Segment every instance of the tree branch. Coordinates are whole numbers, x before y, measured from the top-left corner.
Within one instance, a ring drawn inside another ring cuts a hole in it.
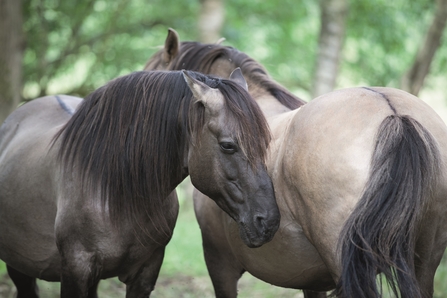
[[[417,96],[424,83],[425,78],[429,72],[431,63],[434,57],[436,52],[440,45],[444,29],[446,25],[447,17],[447,0],[437,0],[436,3],[435,14],[432,22],[426,34],[425,39],[418,51],[413,64],[401,79],[401,89],[405,90]]]

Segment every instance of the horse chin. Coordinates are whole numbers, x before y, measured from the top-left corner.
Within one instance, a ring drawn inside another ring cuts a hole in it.
[[[272,240],[277,229],[270,230],[270,232],[266,234],[263,230],[260,235],[255,235],[258,233],[254,233],[249,229],[247,229],[247,226],[243,223],[239,223],[238,226],[239,226],[239,230],[240,236],[245,245],[250,248],[257,248],[271,241]]]

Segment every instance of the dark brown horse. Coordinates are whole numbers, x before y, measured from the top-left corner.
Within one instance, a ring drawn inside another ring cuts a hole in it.
[[[168,69],[184,68],[225,76],[231,68],[241,67],[251,93],[267,117],[274,139],[269,151],[267,166],[273,181],[281,218],[280,228],[271,242],[257,249],[248,249],[238,237],[236,224],[202,194],[195,192],[195,210],[202,231],[205,259],[218,297],[235,297],[237,293],[237,282],[244,270],[273,285],[318,291],[325,291],[335,288],[338,297],[380,297],[380,290],[376,284],[376,274],[384,273],[393,292],[401,297],[431,297],[433,293],[433,277],[447,245],[447,127],[435,112],[421,100],[405,92],[390,88],[353,88],[336,91],[315,99],[296,110],[289,110],[301,104],[297,98],[291,106],[277,93],[285,93],[284,89],[270,87],[277,86],[252,59],[232,48],[188,42],[179,43],[175,31],[170,31],[164,48],[147,62],[147,68]],[[304,292],[308,295],[326,295]]]
[[[236,81],[220,79],[191,72],[138,72],[114,80],[90,94],[85,100],[67,96],[50,96],[34,100],[22,106],[9,116],[0,129],[0,257],[7,265],[8,271],[18,290],[18,297],[37,297],[35,278],[61,282],[61,297],[96,297],[96,287],[100,279],[118,276],[127,286],[127,297],[148,297],[154,287],[163,258],[165,246],[170,240],[178,212],[178,204],[174,188],[189,174],[196,187],[214,199],[240,226],[240,235],[248,246],[257,247],[271,240],[279,225],[279,215],[271,180],[266,172],[265,159],[270,136],[266,121],[258,107],[242,86],[246,85],[239,70],[231,77]]]

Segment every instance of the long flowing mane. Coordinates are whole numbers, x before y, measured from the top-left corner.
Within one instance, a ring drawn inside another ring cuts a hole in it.
[[[61,164],[81,179],[82,187],[87,193],[98,193],[103,207],[108,207],[110,218],[117,226],[122,219],[127,219],[137,227],[142,224],[140,219],[149,218],[159,230],[169,234],[164,214],[168,211],[164,205],[165,199],[187,174],[183,166],[185,148],[196,133],[202,130],[205,118],[203,106],[193,100],[193,95],[186,83],[181,72],[153,71],[155,72],[137,72],[115,79],[88,95],[70,120],[56,135],[55,141],[60,141],[59,158]],[[235,133],[239,136],[250,160],[265,159],[270,136],[266,121],[257,105],[247,92],[233,82],[191,72],[189,73],[198,80],[213,88],[219,89],[224,96],[226,112],[234,124]],[[144,227],[138,227],[144,231]]]
[[[245,76],[249,77],[258,85],[266,90],[282,104],[290,109],[294,109],[298,108],[307,102],[295,96],[285,88],[273,80],[262,65],[244,53],[239,51],[234,48],[217,44],[204,44],[197,42],[181,42],[178,54],[168,66],[168,70],[177,70],[186,69],[208,74],[214,62],[218,59],[225,59],[234,64],[232,68],[240,67]],[[147,63],[145,69],[150,65],[150,68],[156,69],[158,65],[164,63],[162,57],[164,51],[158,51]]]

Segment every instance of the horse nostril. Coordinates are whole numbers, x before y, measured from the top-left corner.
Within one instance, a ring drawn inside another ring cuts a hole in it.
[[[255,222],[259,229],[260,228],[265,228],[265,217],[262,215],[259,214],[255,215]]]

